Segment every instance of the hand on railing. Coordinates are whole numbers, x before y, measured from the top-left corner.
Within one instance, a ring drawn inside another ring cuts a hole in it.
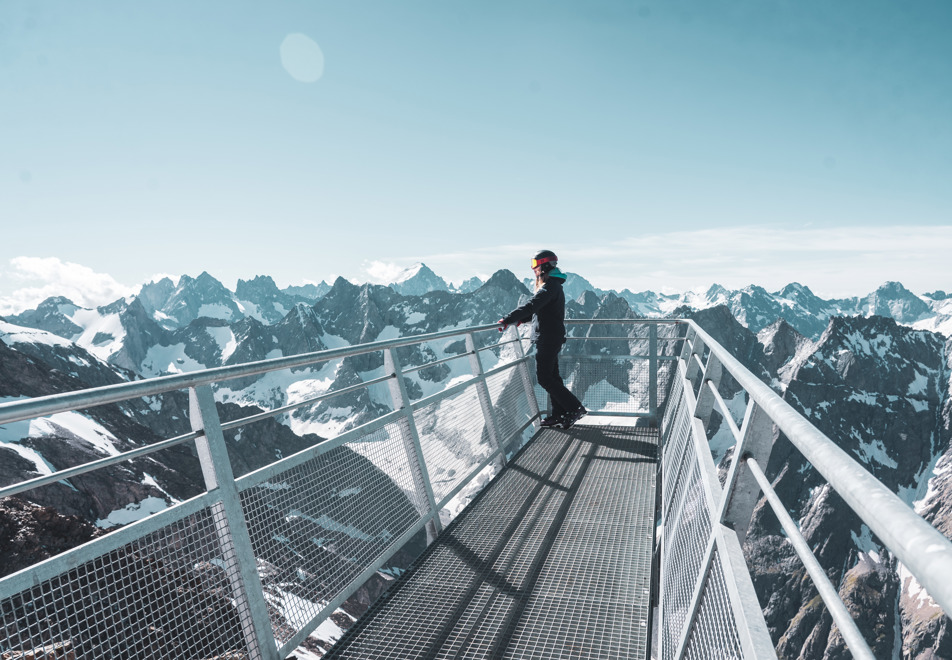
[[[497,322],[501,325],[498,328],[499,332],[504,332],[508,328],[510,324],[503,319],[501,319]],[[526,321],[517,321],[515,325],[516,329]]]

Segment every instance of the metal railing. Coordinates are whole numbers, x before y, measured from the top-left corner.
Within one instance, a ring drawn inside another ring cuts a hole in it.
[[[281,658],[292,651],[376,573],[388,570],[397,551],[434,535],[535,431],[542,393],[534,383],[524,341],[485,325],[0,404],[0,424],[185,389],[189,390],[191,432],[127,452],[0,489],[2,498],[182,444],[194,443],[205,481],[205,493],[0,580],[0,652],[24,658],[35,649],[65,649],[80,658]],[[811,425],[692,321],[606,320],[569,321],[570,336],[560,358],[561,371],[571,389],[595,415],[641,417],[661,427],[660,657],[776,657],[740,546],[762,488],[781,517],[784,511],[763,476],[776,424],[948,612],[952,606],[952,545]],[[374,401],[389,398],[388,410],[376,418],[235,480],[223,433],[359,390],[374,391]],[[212,387],[231,380],[373,354],[383,367],[365,372],[366,381],[222,424]],[[870,657],[831,585],[827,585],[791,521],[780,519],[856,657]],[[407,383],[420,369],[457,360],[469,365],[467,377],[453,379],[442,391],[413,400]],[[715,405],[736,438],[733,462],[722,487],[705,434]],[[717,388],[723,374],[729,372],[750,399],[739,429]],[[436,360],[402,367],[399,350],[432,345]],[[448,339],[463,340],[462,352],[444,351]]]
[[[0,497],[16,495],[180,445],[193,443],[205,482],[205,493],[0,580],[0,651],[14,658],[53,648],[80,658],[216,658],[281,658],[292,651],[377,572],[390,570],[393,555],[409,544],[420,550],[442,527],[532,435],[540,413],[522,338],[487,325],[224,367],[0,404],[0,425],[187,389],[191,432],[119,454],[0,488]],[[657,409],[657,323],[628,324],[601,334],[591,330],[604,324],[576,327],[566,378],[595,414],[654,417]],[[388,413],[235,480],[224,433],[361,390],[374,392],[373,401],[389,398]],[[364,371],[364,382],[222,423],[212,388],[232,381],[375,354],[382,367]],[[469,368],[439,392],[413,400],[408,382],[419,371],[458,360]],[[432,360],[402,367],[398,356],[425,345]]]
[[[774,658],[775,653],[741,549],[755,506],[763,492],[854,657],[873,658],[873,654],[799,530],[763,473],[771,451],[776,427],[797,448],[947,613],[952,612],[952,543],[917,514],[724,349],[693,321],[686,321],[687,332],[661,424],[662,452],[662,507],[660,647],[662,658]],[[705,433],[716,406],[736,442],[723,487]],[[739,429],[718,388],[724,375],[729,373],[748,399]]]
[[[288,654],[413,538],[437,535],[444,521],[529,437],[538,414],[521,341],[510,338],[497,343],[494,326],[482,326],[127,383],[0,405],[0,424],[185,389],[189,391],[192,432],[117,455],[0,489],[2,498],[185,443],[195,443],[207,492],[0,581],[0,652],[25,657],[35,649],[59,649],[83,658],[214,657],[280,658]],[[390,397],[389,413],[235,480],[223,433],[361,389],[374,392],[375,399]],[[211,387],[232,380],[373,354],[383,363],[383,375],[349,387],[222,424]],[[435,394],[411,401],[407,385],[411,372],[460,359],[470,372]],[[465,350],[426,364],[401,368],[399,350],[450,339],[464,340]],[[489,341],[476,342],[478,334],[492,331]]]

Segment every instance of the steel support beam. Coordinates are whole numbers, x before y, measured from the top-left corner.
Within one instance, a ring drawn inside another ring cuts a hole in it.
[[[278,656],[267,607],[257,570],[257,565],[223,435],[212,391],[208,384],[189,389],[190,421],[192,430],[203,432],[195,441],[207,491],[219,494],[220,499],[211,506],[223,560],[237,607],[244,637],[251,658],[255,660],[277,660]]]

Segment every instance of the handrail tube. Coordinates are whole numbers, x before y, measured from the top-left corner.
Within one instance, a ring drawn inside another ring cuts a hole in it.
[[[64,557],[68,560],[68,568],[73,569],[91,560],[119,549],[129,543],[130,539],[142,538],[171,524],[208,508],[219,500],[216,492],[204,492],[189,499],[175,504],[168,508],[119,528],[102,536],[95,538],[58,555],[53,556],[6,576],[0,578],[0,594],[17,593],[51,579],[64,571],[55,568],[62,564]]]
[[[854,658],[860,658],[866,660],[876,659],[838,593],[809,547],[797,524],[790,516],[757,462],[751,457],[746,457],[745,462],[758,483],[778,520],[786,533],[788,539],[805,567],[851,652]]]
[[[402,369],[402,373],[405,374],[419,371],[434,366],[440,365],[450,361],[467,357],[467,356],[475,354],[475,351],[469,351],[460,354],[454,355],[434,361],[408,367]]]
[[[201,436],[201,432],[190,432],[185,434],[112,456],[62,470],[0,489],[0,498],[15,495],[29,490],[84,474],[108,466],[154,453],[195,439]],[[220,428],[224,431],[233,430],[242,426],[269,418],[311,404],[391,379],[395,376],[391,374],[292,404],[235,420],[222,423]]]
[[[715,402],[717,403],[723,418],[727,423],[732,434],[736,441],[740,443],[741,434],[723,398],[718,390],[714,385],[712,381],[706,381],[713,394]]]
[[[264,411],[256,414],[222,423],[221,427],[223,431],[232,430],[239,427],[303,407],[328,399],[357,390],[395,378],[395,373],[386,375],[337,390],[330,391],[323,394],[277,408]]]
[[[621,359],[628,360],[650,360],[650,355],[620,354],[604,354],[600,353],[598,354],[585,355],[583,356],[573,355],[570,357],[583,357],[587,361],[612,360],[617,360]]]
[[[660,318],[599,319],[571,319],[565,318],[565,324],[601,325],[622,324],[667,325],[678,325],[691,322],[688,320],[682,319]]]
[[[0,489],[0,499],[21,493],[29,490],[84,474],[98,469],[151,454],[195,439],[203,434],[200,432],[191,432],[168,439],[119,454],[55,472],[49,475],[45,475],[5,487]]]
[[[475,348],[476,353],[497,348],[504,345],[518,343],[516,342],[521,342],[522,338],[518,337],[515,339],[502,341],[484,346]]]
[[[241,490],[245,490],[331,450],[355,439],[375,432],[382,428],[403,418],[405,411],[400,409],[385,414],[330,438],[322,440],[291,455],[247,473],[236,480]]]
[[[647,342],[650,338],[647,336],[623,336],[621,337],[617,336],[613,337],[609,336],[566,336],[566,340],[581,341],[643,341]]]
[[[521,358],[523,359],[508,362],[478,376],[473,376],[450,387],[444,389],[431,395],[412,402],[409,407],[414,412],[420,409],[438,402],[455,395],[461,392],[475,383],[513,367],[527,360],[529,358]]]
[[[691,326],[737,381],[835,490],[908,569],[947,614],[952,614],[952,542],[913,511],[897,495],[893,493],[744,366],[693,321],[689,321]]]
[[[156,377],[147,380],[122,383],[77,391],[44,396],[22,401],[16,401],[0,404],[0,424],[15,422],[55,413],[114,403],[128,399],[147,396],[286,369],[301,367],[348,357],[462,335],[468,332],[480,332],[496,329],[498,325],[492,324],[463,329],[457,329],[396,339],[365,343],[353,346],[269,359],[237,365],[219,367],[187,373]]]

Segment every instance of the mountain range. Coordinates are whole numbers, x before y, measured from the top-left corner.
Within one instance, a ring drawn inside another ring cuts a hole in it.
[[[754,285],[733,291],[715,285],[703,293],[666,294],[599,291],[578,275],[567,275],[567,316],[577,318],[692,317],[782,396],[947,536],[952,536],[952,341],[952,297],[940,291],[918,295],[891,281],[864,297],[825,301],[797,283],[772,293]],[[530,283],[505,270],[452,287],[420,263],[386,286],[345,281],[279,289],[269,276],[240,282],[233,292],[207,273],[149,283],[138,294],[92,310],[60,297],[49,298],[34,309],[0,319],[0,401],[449,329],[491,323],[532,295]],[[879,657],[952,658],[950,620],[781,435],[777,436],[767,471]],[[141,460],[49,486],[0,502],[0,553],[5,574],[200,492],[203,482],[193,455],[183,446]],[[188,431],[188,403],[184,394],[177,393],[0,427],[0,484],[8,484]],[[759,505],[744,548],[780,658],[850,658],[768,509]],[[362,389],[283,418],[226,435],[235,474],[241,475],[378,415],[389,403]],[[225,419],[347,386],[382,373],[380,358],[361,356],[323,365],[230,382],[215,390]],[[423,541],[418,538],[334,618],[343,627],[416,555]],[[410,398],[425,397],[460,375],[456,361],[416,370],[407,380]],[[463,341],[446,341],[408,349],[398,355],[404,364],[421,366],[464,351]],[[708,438],[716,461],[724,468],[731,452],[725,425],[715,413]],[[724,382],[724,397],[740,419],[745,401]],[[315,653],[330,641],[311,639]],[[359,529],[361,520],[339,521]],[[378,467],[381,481],[388,480],[385,467]]]

